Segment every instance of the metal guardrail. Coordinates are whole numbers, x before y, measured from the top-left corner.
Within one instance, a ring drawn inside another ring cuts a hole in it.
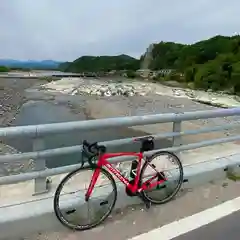
[[[240,124],[227,124],[223,126],[218,126],[210,128],[204,128],[197,130],[193,130],[182,132],[181,129],[181,125],[182,121],[196,120],[201,119],[225,117],[232,116],[240,116],[240,108],[233,108],[229,109],[222,109],[207,111],[197,111],[193,112],[162,114],[139,116],[102,119],[95,120],[71,122],[24,126],[0,128],[0,139],[13,138],[29,137],[33,139],[33,152],[29,152],[16,154],[0,155],[0,163],[5,162],[12,162],[27,159],[33,159],[35,162],[35,171],[16,175],[1,177],[0,180],[0,185],[6,184],[10,184],[28,180],[35,179],[35,194],[40,194],[48,191],[49,185],[49,181],[45,178],[50,176],[69,172],[79,167],[79,165],[64,166],[52,169],[46,169],[46,163],[45,158],[50,156],[65,155],[79,152],[83,149],[81,145],[66,147],[44,150],[44,143],[43,136],[54,134],[64,133],[72,131],[81,131],[98,130],[98,128],[103,128],[126,127],[151,124],[173,122],[173,132],[164,134],[155,135],[156,139],[165,138],[172,138],[173,146],[164,150],[172,151],[178,153],[182,151],[194,149],[211,145],[240,140],[240,135],[229,137],[210,140],[184,145],[181,144],[181,136],[186,135],[192,135],[216,131],[220,131],[234,129],[240,126]],[[101,142],[107,146],[115,146],[132,142],[132,137],[118,140]],[[131,159],[121,157],[123,158],[115,158],[114,161],[128,161]],[[155,151],[146,152],[145,155],[149,155],[158,150],[153,150]]]

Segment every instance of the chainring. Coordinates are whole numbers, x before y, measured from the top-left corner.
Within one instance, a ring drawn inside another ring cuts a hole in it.
[[[127,195],[127,196],[131,197],[136,196],[136,193],[131,192],[131,190],[127,187],[126,186],[125,191]],[[131,183],[129,184],[133,185],[135,180],[134,179],[128,182]]]

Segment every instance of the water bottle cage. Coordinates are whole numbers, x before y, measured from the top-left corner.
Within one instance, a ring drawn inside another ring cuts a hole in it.
[[[136,175],[136,173],[138,166],[138,162],[139,161],[135,160],[133,161],[132,161],[130,173],[130,177],[133,179],[135,179]]]
[[[154,149],[154,141],[152,139],[148,140],[149,139],[142,141],[142,146],[141,144],[140,152],[150,151]],[[132,163],[130,173],[130,177],[133,179],[135,179],[136,175],[136,173],[138,166],[139,162],[136,160],[132,161]]]

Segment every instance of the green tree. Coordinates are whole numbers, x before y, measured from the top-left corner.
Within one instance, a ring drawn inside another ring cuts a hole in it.
[[[4,66],[0,66],[0,72],[9,72],[9,68],[8,68]]]
[[[74,72],[104,72],[108,72],[112,70],[130,70],[135,71],[140,68],[140,62],[139,60],[129,56],[125,55],[121,55],[117,56],[83,56],[70,63],[67,62],[59,65],[61,71]]]
[[[126,72],[127,77],[130,78],[136,78],[136,75],[135,71],[129,70]]]
[[[231,80],[234,92],[234,93],[239,94],[240,94],[240,61],[236,63],[233,66],[233,71],[231,76]]]
[[[185,71],[184,76],[185,76],[185,80],[187,83],[190,82],[194,82],[195,76],[197,72],[197,66],[190,66],[192,67],[188,67]]]

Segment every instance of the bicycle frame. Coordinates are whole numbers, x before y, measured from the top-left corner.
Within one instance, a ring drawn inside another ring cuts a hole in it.
[[[167,181],[167,179],[163,180],[160,180],[153,183],[149,183],[157,176],[153,176],[153,177],[149,179],[140,186],[139,187],[139,183],[142,159],[144,159],[143,153],[141,152],[138,153],[134,152],[123,152],[119,153],[107,153],[100,155],[97,163],[97,167],[94,172],[92,176],[92,178],[85,196],[85,200],[87,201],[91,195],[100,173],[100,168],[104,166],[115,176],[133,193],[140,192],[149,188],[153,188],[158,185],[166,181]],[[128,179],[124,177],[118,169],[114,168],[112,164],[108,161],[108,159],[116,157],[120,157],[123,156],[133,156],[138,158],[138,165],[136,171],[136,175],[134,179],[134,183],[132,184],[130,183]]]

